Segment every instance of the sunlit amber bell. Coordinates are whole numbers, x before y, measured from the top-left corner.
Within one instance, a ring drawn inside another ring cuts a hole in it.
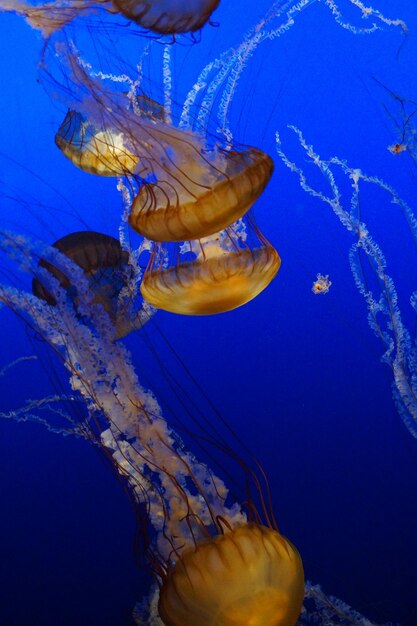
[[[165,626],[295,626],[300,612],[304,594],[304,578],[302,562],[297,550],[287,539],[274,530],[254,524],[248,524],[197,546],[195,550],[186,551],[169,574],[161,589],[159,605],[159,612]]]
[[[144,185],[134,200],[129,218],[129,222],[132,228],[147,238],[157,242],[172,241],[177,242],[202,238],[223,230],[245,214],[264,190],[273,172],[273,161],[268,155],[259,150],[251,149],[250,151],[228,153],[227,160],[228,167],[225,174],[218,173],[218,180],[208,188],[203,185],[193,184],[185,179],[179,184],[161,182]],[[184,195],[184,188],[188,185],[193,193]],[[211,174],[217,173],[213,167]]]
[[[184,315],[206,315],[224,312],[237,308],[251,300],[267,287],[277,273],[281,264],[281,260],[276,250],[271,245],[251,250],[242,250],[207,259],[184,263],[164,270],[154,270],[146,273],[141,285],[141,292],[144,299],[156,308]]]
[[[57,145],[66,157],[76,166],[84,171],[95,175],[111,177],[127,175],[134,172],[138,162],[138,158],[121,145],[111,133],[103,132],[99,132],[90,141],[83,143],[77,143],[68,141],[59,134],[56,135],[55,140]]]

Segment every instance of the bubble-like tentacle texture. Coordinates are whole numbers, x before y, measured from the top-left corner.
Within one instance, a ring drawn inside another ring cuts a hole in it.
[[[69,234],[56,241],[53,246],[84,271],[84,275],[94,295],[93,304],[100,304],[109,316],[115,327],[115,337],[119,338],[140,327],[150,315],[135,309],[134,287],[129,283],[138,281],[141,276],[135,276],[135,268],[130,263],[130,256],[128,252],[122,249],[119,241],[110,236],[92,231],[82,231]],[[66,272],[42,257],[38,266],[57,279],[77,311],[79,303],[79,295],[76,282],[71,278],[71,272]],[[56,306],[57,300],[45,284],[45,279],[36,275],[32,282],[32,290],[35,296],[45,301],[50,305]],[[124,291],[128,291],[131,297],[125,297]]]

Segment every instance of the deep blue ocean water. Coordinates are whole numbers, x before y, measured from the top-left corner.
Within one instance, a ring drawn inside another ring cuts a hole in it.
[[[404,99],[417,101],[417,4],[410,0],[374,0],[374,6],[386,15],[403,19],[410,29],[405,41],[399,29],[388,28],[370,35],[356,35],[338,26],[329,11],[318,1],[296,17],[296,24],[279,38],[262,44],[246,67],[233,100],[230,121],[235,140],[264,149],[276,160],[274,177],[255,207],[258,224],[282,256],[282,267],[276,279],[256,300],[233,312],[211,317],[183,317],[161,312],[154,319],[214,403],[262,463],[270,482],[278,524],[301,552],[307,577],[378,623],[397,622],[405,626],[417,626],[416,581],[417,539],[417,444],[403,424],[392,401],[390,369],[380,361],[384,348],[368,326],[366,306],[353,281],[347,258],[352,239],[329,207],[306,195],[275,153],[275,131],[280,131],[284,149],[303,167],[306,161],[286,125],[296,124],[323,158],[336,155],[368,173],[386,180],[417,211],[415,168],[406,153],[394,157],[386,148],[398,139],[387,108],[400,119],[398,104],[374,78]],[[40,426],[0,420],[0,626],[123,626],[129,624],[132,606],[147,590],[146,576],[136,567],[132,554],[134,519],[128,499],[100,454],[86,442],[48,432]],[[1,226],[50,242],[83,226],[116,235],[121,207],[114,180],[96,178],[74,168],[55,147],[54,135],[65,114],[65,106],[37,79],[43,39],[18,16],[0,13],[0,170]],[[205,26],[199,43],[184,42],[172,51],[175,98],[179,100],[207,62],[229,46],[240,43],[245,33],[268,9],[269,1],[223,0],[214,15],[219,27]],[[398,209],[378,193],[364,195],[360,213],[384,251],[399,294],[401,307],[412,331],[414,326],[408,300],[417,280],[416,254]],[[29,398],[39,398],[54,392],[55,364],[41,345],[41,362],[22,362],[0,379],[0,412],[20,407]],[[34,336],[6,309],[0,310],[0,368],[17,358],[34,354]],[[147,365],[142,338],[133,334],[126,340],[136,362],[147,371],[147,383],[161,398],[170,394],[156,368]],[[121,30],[111,34],[134,62],[136,50],[143,50],[143,40]],[[329,275],[333,285],[326,296],[314,296],[310,288],[318,272]],[[184,371],[160,345],[160,354],[184,386],[191,384]],[[340,4],[355,25],[363,25],[344,0]]]

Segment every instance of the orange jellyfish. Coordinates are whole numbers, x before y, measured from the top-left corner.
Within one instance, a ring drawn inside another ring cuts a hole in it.
[[[69,110],[55,137],[56,144],[65,156],[75,165],[82,170],[96,175],[112,177],[133,173],[139,159],[129,152],[123,144],[123,138],[121,133],[115,133],[108,130],[98,130],[88,123],[85,117],[73,110]]]
[[[197,31],[203,27],[219,4],[220,0],[157,0],[58,0],[41,3],[35,6],[19,0],[0,0],[0,10],[13,11],[25,17],[32,27],[41,30],[45,37],[64,27],[79,15],[91,15],[99,9],[103,9],[109,13],[119,13],[145,29],[161,34],[173,35]]]
[[[226,151],[215,145],[208,151],[202,136],[180,129],[165,120],[164,107],[144,96],[135,97],[133,107],[125,94],[113,99],[103,92],[103,102],[90,117],[75,111],[68,112],[55,138],[58,147],[76,166],[87,172],[103,176],[129,176],[137,181],[139,189],[132,203],[129,216],[129,224],[137,232],[151,241],[177,242],[198,239],[217,233],[238,220],[247,212],[264,190],[272,175],[274,164],[268,155],[256,148]],[[89,78],[84,75],[82,80],[88,83]],[[88,101],[85,107],[93,111]]]
[[[178,0],[113,0],[113,4],[120,13],[146,29],[163,34],[177,34],[196,31],[202,28],[209,19],[214,10],[218,7],[220,0]]]
[[[139,158],[126,148],[123,130],[103,127],[98,127],[88,120],[87,116],[70,109],[67,113],[55,136],[55,143],[61,151],[75,166],[84,171],[91,174],[108,177],[117,177],[127,175],[133,175],[138,165]],[[150,120],[164,121],[164,109],[160,104],[143,95],[139,95],[134,98],[134,110],[139,117],[146,117]]]
[[[219,151],[215,157],[209,154],[205,155],[201,149],[194,155],[190,144],[188,151],[188,162],[184,161],[168,179],[166,172],[161,172],[156,181],[142,185],[133,203],[129,219],[130,226],[139,233],[154,241],[180,241],[202,238],[220,231],[239,219],[247,212],[264,190],[273,172],[273,160],[261,150],[250,148],[240,151]],[[171,139],[175,147],[182,138],[178,134]],[[185,132],[182,141],[191,141]]]
[[[311,291],[315,295],[324,295],[328,293],[333,282],[329,279],[329,275],[323,275],[320,273],[318,273],[316,278],[312,285]]]
[[[119,241],[113,237],[92,231],[82,231],[72,233],[56,241],[52,246],[82,269],[93,294],[93,304],[100,304],[108,315],[114,325],[117,339],[143,324],[142,316],[137,311],[131,315],[134,308],[132,293],[132,284],[134,280],[135,267],[130,262],[130,257],[128,251],[122,249]],[[43,258],[39,262],[39,266],[42,270],[42,276],[35,276],[32,282],[32,292],[39,298],[56,307],[57,300],[53,292],[53,288],[46,286],[51,276],[57,280],[74,306],[78,311],[80,298],[77,288],[77,281],[71,278],[67,267],[60,269],[59,264],[59,259],[53,263]],[[123,298],[123,289],[127,292]]]
[[[151,241],[177,242],[199,239],[219,232],[238,220],[247,212],[264,190],[272,175],[274,165],[272,159],[261,150],[249,147],[226,149],[218,139],[177,126],[165,113],[164,107],[142,94],[118,91],[110,78],[110,89],[106,80],[89,70],[73,50],[67,47],[61,52],[67,78],[79,100],[76,114],[73,110],[68,114],[56,136],[56,143],[71,161],[86,171],[109,176],[127,175],[134,195],[129,217],[130,227]]]
[[[214,539],[197,544],[196,548],[185,551],[175,566],[169,570],[160,592],[159,613],[166,626],[276,626],[294,626],[299,616],[304,595],[304,579],[301,558],[291,542],[274,529],[254,523],[237,526],[226,533],[217,535]]]
[[[191,253],[194,258],[188,261],[181,261],[167,268],[162,246],[155,245],[141,285],[141,292],[144,299],[154,307],[175,313],[186,315],[206,315],[220,313],[232,310],[252,300],[267,287],[276,275],[281,265],[281,260],[278,253],[257,228],[253,228],[252,237],[256,240],[254,244],[248,246],[246,230],[231,227],[216,235],[197,241],[193,241],[182,247],[183,252]]]

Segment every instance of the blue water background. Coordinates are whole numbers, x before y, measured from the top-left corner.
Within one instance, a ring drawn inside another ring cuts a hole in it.
[[[213,317],[189,318],[158,312],[157,323],[216,405],[261,461],[270,482],[276,515],[281,529],[297,545],[303,558],[307,577],[377,622],[397,621],[405,626],[417,626],[416,576],[417,538],[417,443],[404,427],[391,399],[391,372],[380,361],[382,346],[368,328],[366,308],[354,285],[347,260],[352,240],[329,208],[301,192],[296,179],[277,159],[274,178],[255,208],[259,226],[283,257],[279,277],[255,301],[233,312]],[[134,520],[129,502],[104,459],[85,442],[54,435],[35,425],[0,421],[0,625],[7,626],[123,626],[129,624],[132,605],[146,592],[145,576],[134,565],[132,550]],[[297,18],[295,26],[276,41],[264,43],[249,63],[234,98],[230,124],[237,140],[264,149],[275,158],[274,133],[280,130],[285,148],[304,164],[286,124],[297,124],[323,157],[336,155],[392,184],[416,209],[417,180],[405,154],[394,158],[386,148],[397,139],[383,105],[392,103],[372,79],[373,75],[404,98],[417,98],[417,5],[410,0],[373,2],[386,15],[402,17],[410,27],[405,44],[396,29],[358,37],[338,26],[327,9],[317,2]],[[0,140],[1,224],[50,242],[81,226],[78,211],[91,228],[115,235],[119,221],[120,201],[113,181],[96,178],[75,169],[54,146],[54,134],[66,111],[62,103],[52,100],[36,78],[43,40],[20,19],[11,15],[0,15]],[[201,43],[174,51],[174,76],[179,75],[178,99],[204,64],[228,46],[240,42],[245,32],[267,10],[269,2],[223,1],[214,16],[220,27],[205,27]],[[376,194],[365,196],[362,214],[387,255],[404,311],[417,279],[416,259],[397,209]],[[31,362],[21,364],[0,380],[0,409],[7,410],[52,392],[53,360],[43,360],[44,366]],[[33,353],[30,333],[8,311],[1,310],[1,367],[19,356]],[[329,274],[333,284],[328,295],[315,298],[310,287],[317,273]],[[136,362],[141,363],[141,339],[133,336],[128,340]],[[170,395],[156,372],[154,391]],[[129,44],[131,57],[143,44],[134,37]],[[187,385],[187,378],[179,366],[175,373]]]

